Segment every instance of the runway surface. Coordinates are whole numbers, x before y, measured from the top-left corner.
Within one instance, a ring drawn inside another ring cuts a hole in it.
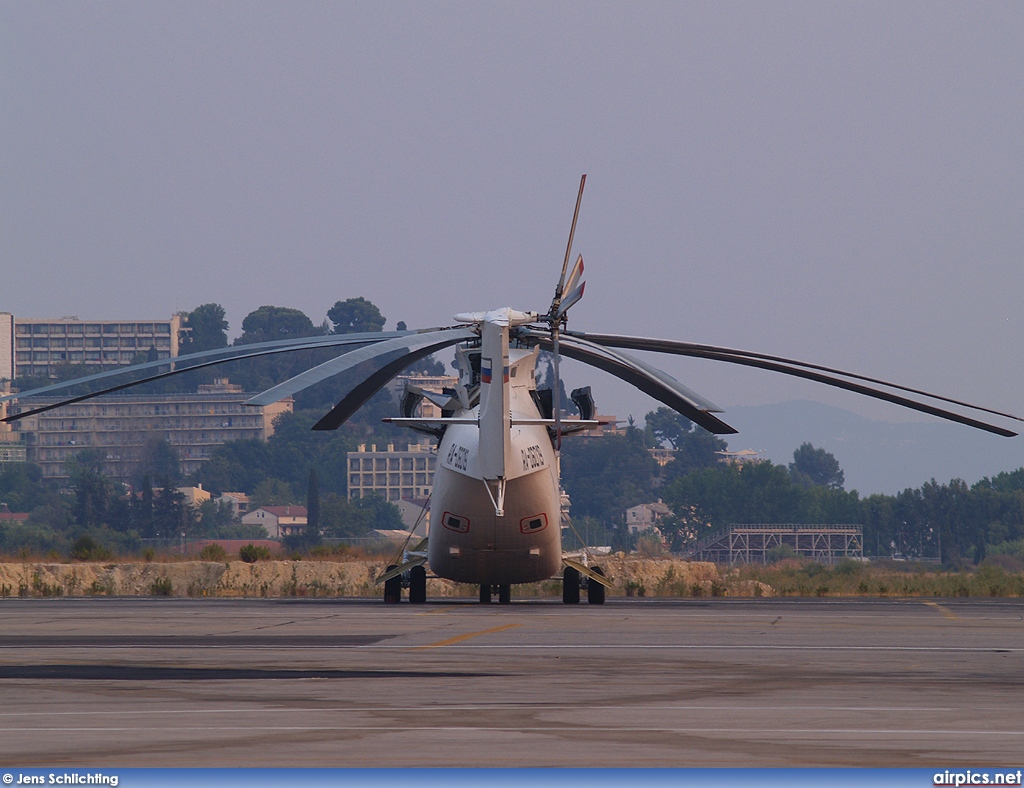
[[[502,606],[455,600],[385,607],[379,600],[0,599],[0,766],[921,766],[1021,766],[1024,761],[1024,604],[1021,600],[615,599],[602,607],[533,600]]]

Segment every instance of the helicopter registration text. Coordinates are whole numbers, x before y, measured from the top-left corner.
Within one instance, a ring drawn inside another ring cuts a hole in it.
[[[457,470],[466,471],[468,468],[469,450],[462,446],[453,443],[447,455],[446,461],[448,465]]]
[[[521,450],[522,466],[523,471],[526,472],[547,466],[546,461],[539,445],[531,445],[528,448]]]

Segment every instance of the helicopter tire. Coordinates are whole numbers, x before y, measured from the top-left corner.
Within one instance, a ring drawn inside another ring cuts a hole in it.
[[[396,576],[385,581],[384,586],[384,602],[388,604],[395,604],[400,603],[402,592],[402,581],[401,576]],[[398,565],[388,565],[387,571],[394,569]]]
[[[415,566],[410,571],[409,602],[415,604],[423,604],[427,601],[426,580],[426,569],[422,566]]]
[[[481,604],[491,604],[491,588],[490,584],[481,584],[479,592],[479,600]]]
[[[587,589],[588,604],[604,604],[605,600],[606,587],[600,583],[588,578]],[[605,575],[600,567],[595,566],[591,568],[596,574]]]
[[[572,567],[566,566],[563,572],[563,604],[578,604],[580,601],[580,572]]]
[[[499,604],[510,604],[511,600],[511,584],[501,584],[499,587]]]

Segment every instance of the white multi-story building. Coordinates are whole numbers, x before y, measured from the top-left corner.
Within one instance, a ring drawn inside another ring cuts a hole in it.
[[[182,315],[174,315],[170,319],[121,321],[83,321],[74,316],[57,319],[21,319],[9,313],[0,313],[0,380],[32,376],[54,377],[57,366],[70,364],[107,369],[129,365],[141,354],[150,354],[155,360],[177,357],[182,326]]]
[[[375,493],[391,501],[430,497],[436,463],[436,448],[428,444],[407,444],[406,451],[396,450],[392,443],[383,451],[378,451],[375,444],[368,449],[364,443],[360,445],[358,451],[347,454],[349,472],[348,479],[348,495],[349,499],[365,497]]]

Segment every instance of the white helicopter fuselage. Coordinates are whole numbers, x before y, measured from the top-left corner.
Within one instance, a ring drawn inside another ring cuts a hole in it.
[[[431,502],[431,530],[428,548],[428,564],[437,576],[461,582],[480,584],[510,584],[532,582],[553,577],[561,568],[560,497],[557,455],[533,397],[537,351],[509,350],[505,345],[503,357],[493,358],[493,369],[484,358],[481,405],[456,411],[452,417],[478,423],[451,423],[440,441]],[[488,396],[491,407],[503,405],[502,419],[488,423]],[[500,447],[499,470],[495,468],[495,449]],[[495,424],[505,431],[503,435],[494,435]]]

